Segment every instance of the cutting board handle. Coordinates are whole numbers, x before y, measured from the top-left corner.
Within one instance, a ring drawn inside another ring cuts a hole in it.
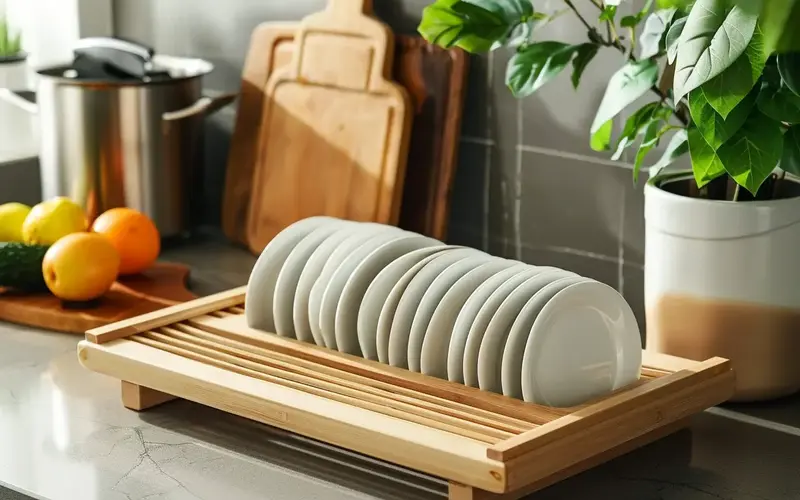
[[[373,0],[329,0],[328,7],[327,5],[328,10],[335,12],[351,14],[354,13],[367,14],[371,14],[373,9]]]

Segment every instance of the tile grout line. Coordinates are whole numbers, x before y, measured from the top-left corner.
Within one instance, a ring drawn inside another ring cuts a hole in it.
[[[515,259],[521,260],[522,251],[521,230],[521,209],[522,187],[522,170],[523,152],[519,146],[523,141],[523,126],[524,122],[523,117],[522,99],[517,99],[516,105],[517,131],[517,135],[515,183],[514,216],[514,233]]]
[[[485,131],[489,143],[485,144],[484,184],[483,203],[483,220],[482,249],[488,252],[489,244],[489,237],[490,203],[491,164],[493,148],[496,142],[491,139],[488,139],[491,135],[491,130],[492,106],[490,96],[490,90],[493,84],[494,53],[490,52],[487,58],[487,69],[485,95],[486,103],[486,129]]]
[[[624,276],[624,248],[625,226],[625,219],[627,198],[628,196],[627,189],[623,189],[622,196],[622,200],[620,212],[618,247],[618,260],[619,258],[618,267],[618,292],[623,295],[624,292],[625,283]]]

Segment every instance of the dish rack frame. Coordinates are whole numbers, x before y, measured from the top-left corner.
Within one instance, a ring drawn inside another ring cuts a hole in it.
[[[78,359],[88,369],[120,379],[123,406],[139,412],[179,397],[448,480],[450,500],[515,500],[686,427],[692,415],[727,400],[734,392],[734,374],[727,359],[715,358],[700,362],[644,351],[643,375],[637,383],[595,401],[571,408],[548,408],[246,327],[243,308],[246,287],[240,287],[88,331],[78,346]]]

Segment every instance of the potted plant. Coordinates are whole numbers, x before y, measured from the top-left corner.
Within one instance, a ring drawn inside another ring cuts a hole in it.
[[[737,371],[737,401],[774,398],[800,390],[800,365],[795,358],[800,352],[800,264],[795,256],[800,242],[800,57],[800,0],[646,0],[643,10],[634,10],[622,0],[590,0],[591,18],[569,0],[556,12],[539,12],[533,0],[438,0],[425,8],[419,31],[428,41],[445,47],[458,46],[473,53],[508,47],[515,51],[508,65],[506,83],[518,98],[531,95],[562,71],[570,71],[575,89],[599,50],[617,50],[623,55],[621,67],[611,78],[587,137],[594,149],[610,151],[615,160],[628,148],[635,150],[634,180],[644,165],[650,168],[650,178],[645,187],[646,209],[645,299],[647,310],[647,348],[698,360],[720,355],[731,359]],[[576,16],[588,32],[585,44],[536,39],[536,27],[555,21],[563,14]],[[660,175],[661,170],[688,153],[692,169]],[[663,141],[666,146],[660,159],[648,162],[648,155]],[[612,137],[615,119],[623,123],[619,137]],[[648,95],[653,99],[637,109],[628,109]]]
[[[0,93],[5,89],[11,89],[18,90],[27,88],[27,69],[26,62],[27,56],[23,50],[21,34],[13,30],[5,18],[0,15]],[[33,122],[29,114],[8,103],[0,100],[0,144],[0,155],[22,151],[27,152],[33,129]]]

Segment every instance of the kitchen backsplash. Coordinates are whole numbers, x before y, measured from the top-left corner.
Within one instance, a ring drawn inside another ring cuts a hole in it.
[[[619,68],[621,55],[608,48],[591,63],[577,92],[572,88],[567,71],[532,97],[517,101],[504,85],[505,66],[510,55],[505,51],[472,58],[458,167],[452,201],[450,241],[487,250],[493,254],[520,259],[530,263],[562,267],[602,281],[620,290],[631,304],[644,328],[643,286],[644,234],[642,180],[634,187],[630,164],[609,161],[608,154],[591,151],[587,133],[610,76]],[[193,0],[189,9],[188,2],[155,0],[114,0],[115,34],[152,44],[159,52],[207,58],[217,67],[206,87],[216,90],[237,90],[251,31],[263,21],[296,20],[324,6],[324,0]],[[209,223],[218,223],[225,164],[235,110],[226,110],[208,122],[204,189]],[[374,0],[376,13],[399,33],[414,33],[426,0]],[[567,14],[543,29],[539,37],[578,42],[585,40],[585,31],[577,20]],[[564,6],[561,1],[533,1],[539,10],[555,10]]]

